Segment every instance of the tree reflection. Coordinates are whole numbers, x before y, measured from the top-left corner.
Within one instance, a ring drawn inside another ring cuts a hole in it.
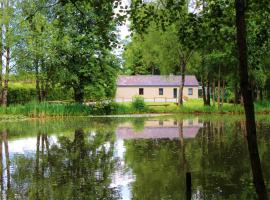
[[[0,173],[1,195],[1,199],[10,199],[13,197],[11,187],[10,165],[9,149],[8,142],[8,135],[6,130],[3,130],[0,134]],[[7,175],[5,176],[4,177],[4,172]],[[4,149],[4,153],[3,151]]]
[[[64,136],[56,138],[47,134],[47,130],[40,129],[34,140],[34,150],[22,154],[14,153],[12,134],[4,130],[0,135],[0,167],[1,199],[113,199],[120,199],[119,191],[122,186],[131,190],[132,199],[186,199],[186,172],[192,172],[192,199],[256,199],[256,194],[252,182],[246,139],[244,135],[245,128],[240,121],[229,120],[224,123],[224,119],[211,120],[204,120],[198,125],[195,120],[165,120],[162,127],[158,120],[137,121],[140,132],[133,131],[126,123],[126,134],[114,134],[113,130],[99,126],[92,128],[96,132],[77,128],[75,132],[63,131]],[[269,134],[260,134],[260,149],[263,168],[269,170],[269,147],[270,143]],[[121,164],[114,156],[118,155],[114,148],[118,147],[114,142],[115,136],[124,141],[119,152],[125,148],[124,157],[119,157]],[[121,170],[126,167],[132,180],[127,185]],[[269,126],[258,124],[258,132],[267,132]],[[111,188],[117,182],[121,182],[119,188]],[[266,178],[270,176],[269,171],[265,171]],[[12,140],[8,144],[8,135]],[[124,167],[117,170],[116,166]],[[145,129],[141,130],[144,124]]]
[[[237,123],[233,120],[226,123],[222,120],[204,120],[203,126],[199,131],[195,139],[186,137],[188,129],[186,128],[185,121],[178,121],[179,138],[169,139],[164,138],[154,139],[148,138],[132,139],[128,138],[125,142],[126,152],[125,156],[126,164],[129,166],[137,179],[131,184],[132,196],[133,199],[186,199],[186,186],[185,184],[186,172],[192,172],[192,198],[199,199],[256,199],[256,194],[252,184],[252,178],[250,174],[248,151],[241,123]]]
[[[115,168],[116,161],[113,158],[113,144],[110,142],[113,141],[113,132],[100,132],[85,134],[82,129],[76,129],[73,139],[65,136],[58,138],[58,142],[55,144],[49,144],[49,137],[45,134],[37,134],[37,140],[35,157],[19,156],[16,157],[15,162],[16,168],[13,174],[13,178],[15,182],[16,193],[21,194],[21,199],[108,199],[116,199],[119,197],[116,189],[110,187],[112,174]],[[19,190],[24,187],[23,191]]]

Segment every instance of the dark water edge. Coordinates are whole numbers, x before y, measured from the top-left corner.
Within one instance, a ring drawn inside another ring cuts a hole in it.
[[[256,199],[251,172],[250,163],[245,135],[245,126],[243,116],[185,116],[168,116],[148,118],[70,118],[63,120],[41,120],[0,123],[1,138],[0,157],[1,162],[0,170],[1,174],[0,178],[2,199],[156,199],[186,199],[186,173],[190,171],[192,180],[192,199]],[[270,164],[270,134],[270,118],[266,116],[258,116],[257,121],[258,139],[260,156],[266,184],[269,192]]]

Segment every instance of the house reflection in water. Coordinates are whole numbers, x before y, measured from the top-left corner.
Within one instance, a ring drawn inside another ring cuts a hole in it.
[[[204,125],[200,122],[199,122],[198,118],[194,118],[194,119],[183,120],[179,121],[169,120],[148,120],[144,122],[144,127],[137,131],[131,123],[126,123],[122,124],[117,128],[116,133],[118,139],[128,140],[129,139],[171,139],[171,140],[175,139],[179,139],[179,134],[181,125],[183,124],[183,137],[186,138],[195,138],[199,130]]]

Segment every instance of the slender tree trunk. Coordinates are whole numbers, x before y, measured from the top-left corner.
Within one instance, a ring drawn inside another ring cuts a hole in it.
[[[213,106],[215,106],[215,80],[213,80],[212,85],[212,98]]]
[[[208,78],[207,83],[207,101],[206,105],[209,106],[210,106],[210,82]]]
[[[207,105],[206,93],[205,88],[205,82],[203,78],[203,76],[201,80],[202,80],[202,92],[204,105]]]
[[[5,33],[5,37],[1,36],[4,37],[1,39],[5,38],[5,45],[4,49],[6,50],[6,58],[5,69],[4,86],[2,93],[2,106],[6,107],[8,102],[8,88],[9,80],[10,62],[10,39],[8,36],[10,23],[8,17],[7,18],[9,7],[9,0],[6,0],[3,4],[3,17],[5,29],[4,35]]]
[[[219,64],[219,68],[218,81],[218,95],[217,102],[218,100],[217,104],[218,102],[218,108],[220,108],[220,93],[221,95],[220,88],[220,81],[221,77],[219,76],[221,76],[220,71],[220,66]]]
[[[3,73],[2,75],[3,67],[3,54],[4,56],[3,47],[4,49],[3,40],[3,21],[0,21],[0,102],[2,105],[2,91],[3,87],[2,82],[3,77],[2,79]],[[4,7],[3,1],[1,1],[0,7],[1,5],[0,15],[0,19],[3,19],[3,15]]]
[[[185,75],[186,67],[186,63],[183,57],[181,60],[181,83],[179,93],[180,93],[179,98],[179,105],[183,105],[183,91],[185,83]]]
[[[235,84],[234,89],[234,103],[235,105],[239,103],[239,93],[238,89],[237,84]]]
[[[8,103],[8,91],[9,79],[10,63],[10,49],[8,46],[6,53],[6,62],[5,73],[4,86],[2,94],[2,106],[6,107]]]
[[[34,63],[35,68],[36,84],[36,92],[38,101],[41,102],[42,100],[41,94],[40,83],[39,67],[39,65],[38,60],[35,60]]]
[[[222,83],[222,95],[221,106],[222,108],[225,100],[225,80],[223,80]]]
[[[259,100],[262,101],[263,101],[263,89],[261,88],[259,88]]]
[[[256,131],[255,115],[254,110],[253,97],[251,87],[249,80],[248,71],[248,59],[246,37],[246,24],[245,20],[246,0],[235,0],[236,17],[237,39],[238,54],[240,83],[241,92],[243,96],[245,112],[246,120],[247,139],[252,171],[253,176],[253,180],[256,190],[257,195],[259,200],[267,200],[268,198],[263,175],[258,149]]]

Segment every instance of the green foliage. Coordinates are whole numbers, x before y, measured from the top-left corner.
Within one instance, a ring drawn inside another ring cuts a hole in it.
[[[113,8],[118,1],[110,0],[102,1],[97,4],[96,1],[81,1],[78,5],[73,1],[67,1],[55,3],[48,1],[36,0],[38,1],[19,1],[16,5],[16,19],[18,22],[14,28],[14,31],[18,37],[18,44],[14,50],[14,57],[16,64],[16,71],[20,74],[28,73],[33,75],[36,81],[37,97],[38,100],[51,99],[56,95],[52,94],[48,97],[49,92],[55,88],[55,85],[62,87],[68,91],[73,90],[73,97],[76,102],[83,102],[85,98],[88,100],[98,100],[112,98],[115,92],[115,86],[116,78],[119,67],[119,59],[111,52],[117,43],[115,31],[117,24],[124,18],[120,14],[116,16]]]
[[[135,111],[144,111],[146,109],[146,105],[144,101],[143,97],[137,96],[133,98],[132,102],[132,106]]]
[[[10,87],[8,93],[8,104],[21,104],[28,103],[28,102],[36,100],[36,90],[34,88],[16,87]]]
[[[132,128],[136,131],[134,132],[139,132],[144,130],[145,126],[145,123],[146,119],[141,117],[137,117],[139,118],[135,118],[131,120],[132,126]]]

